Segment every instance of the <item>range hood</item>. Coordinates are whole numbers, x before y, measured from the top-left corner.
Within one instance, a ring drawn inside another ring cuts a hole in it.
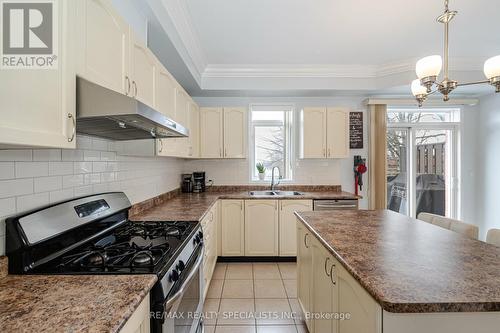
[[[77,94],[76,98],[77,104],[77,132],[80,133],[115,140],[133,140],[178,137],[185,137],[189,135],[189,131],[181,125],[159,112],[139,101],[130,97],[116,92],[93,83],[81,78],[77,78]]]

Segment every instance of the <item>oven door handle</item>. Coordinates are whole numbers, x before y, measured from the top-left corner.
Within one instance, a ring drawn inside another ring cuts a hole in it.
[[[165,304],[164,308],[166,312],[168,310],[184,295],[186,287],[187,287],[196,274],[203,261],[203,252],[200,252],[200,255],[193,266],[193,267],[186,278],[183,284],[176,293],[169,298],[165,303]]]

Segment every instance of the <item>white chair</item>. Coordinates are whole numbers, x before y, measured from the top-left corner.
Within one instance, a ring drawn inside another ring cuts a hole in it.
[[[432,223],[433,220],[436,215],[430,213],[422,212],[418,214],[417,218],[425,222]]]
[[[471,224],[465,223],[461,221],[448,218],[439,215],[428,213],[423,212],[418,214],[418,219],[435,225],[440,227],[446,229],[459,233],[469,238],[478,240],[479,228],[476,226]]]
[[[486,242],[490,244],[495,245],[500,247],[500,229],[489,229],[487,233]]]
[[[441,216],[435,215],[435,217],[433,219],[432,224],[450,230],[451,224],[451,223],[450,219]]]

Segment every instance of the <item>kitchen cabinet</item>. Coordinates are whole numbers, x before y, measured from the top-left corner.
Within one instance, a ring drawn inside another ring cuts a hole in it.
[[[78,41],[76,56],[78,57],[77,74],[87,80],[120,93],[129,95],[132,91],[131,88],[132,82],[129,73],[129,55],[130,51],[129,46],[129,27],[126,23],[114,9],[111,0],[80,0],[76,2],[77,6],[77,36],[76,41]]]
[[[310,233],[300,221],[297,221],[297,291],[299,304],[303,313],[306,314],[312,312],[312,288],[313,284],[312,263],[312,259],[313,253],[311,245],[311,238],[313,237]],[[305,322],[309,332],[314,332],[313,327],[313,321],[309,318],[305,317]]]
[[[172,120],[176,120],[175,104],[176,88],[176,81],[171,75],[158,61],[157,63],[156,80],[156,84],[155,91],[156,89],[155,100],[155,106],[157,110]]]
[[[279,203],[280,208],[279,211],[279,256],[297,256],[297,235],[296,218],[294,214],[295,211],[312,211],[312,200],[280,200]]]
[[[312,307],[314,313],[319,314],[333,314],[338,313],[338,297],[337,272],[336,261],[330,253],[314,238],[312,238],[313,254],[313,268],[312,272],[313,276]],[[313,319],[314,332],[321,333],[338,333],[338,320],[326,317],[319,317]]]
[[[220,216],[221,234],[221,256],[245,256],[245,233],[244,224],[245,226],[244,204],[244,200],[222,200],[220,206],[221,212]]]
[[[190,99],[188,94],[181,88],[177,86],[176,93],[175,103],[176,117],[176,121],[182,125],[188,128],[188,124],[189,104]]]
[[[246,148],[247,114],[245,108],[224,108],[224,128],[223,132],[224,152],[224,158],[244,158],[246,155]]]
[[[278,200],[245,200],[245,256],[278,256]]]
[[[135,311],[132,314],[120,331],[120,333],[150,333],[150,298],[149,293],[142,301]]]
[[[188,157],[195,158],[200,157],[200,140],[199,135],[200,123],[199,106],[195,102],[191,100],[188,105],[189,113],[189,124],[188,153]]]
[[[200,108],[200,157],[205,158],[244,158],[246,155],[246,138],[247,116],[246,108]]]
[[[202,158],[223,158],[223,138],[222,134],[223,130],[223,108],[200,108],[200,152]]]
[[[311,108],[304,108],[301,113],[301,128],[300,157],[305,159],[310,158],[345,158],[349,157],[349,111],[347,108],[333,107],[315,107]]]
[[[337,265],[338,271],[338,276],[337,280],[338,286],[338,308],[340,313],[350,313],[351,319],[338,321],[338,333],[371,333],[382,332],[382,311],[380,306],[364,289],[341,265]]]
[[[130,28],[129,35],[130,40],[129,45],[130,49],[129,53],[130,57],[130,64],[129,69],[131,84],[131,89],[129,95],[149,106],[155,109],[155,100],[156,74],[158,62],[152,52],[139,40]]]
[[[204,249],[203,274],[205,290],[203,291],[205,296],[208,290],[217,261],[217,246],[218,210],[218,203],[216,203],[209,211],[205,217],[201,220],[201,226],[203,231]]]
[[[29,147],[75,148],[75,124],[76,92],[75,69],[75,27],[76,3],[72,1],[58,1],[57,21],[61,23],[57,25],[58,51],[58,67],[53,69],[22,69],[0,70],[0,148]],[[93,1],[89,6],[94,6]]]

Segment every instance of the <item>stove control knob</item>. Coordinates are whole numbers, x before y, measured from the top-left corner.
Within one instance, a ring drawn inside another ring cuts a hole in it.
[[[170,273],[169,277],[169,281],[171,282],[175,282],[179,280],[179,271],[178,273],[177,269],[175,269]]]
[[[179,260],[178,265],[177,263],[176,270],[177,270],[181,272],[185,269],[185,263],[181,260]]]
[[[199,231],[197,235],[198,235],[201,240],[203,240],[203,232],[201,231]]]

